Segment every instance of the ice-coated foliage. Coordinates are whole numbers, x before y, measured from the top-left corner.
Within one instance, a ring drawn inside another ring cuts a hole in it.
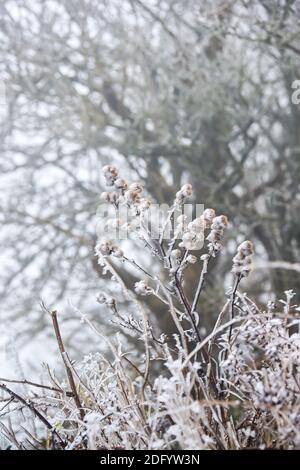
[[[49,384],[32,382],[25,380],[16,381],[2,380],[1,429],[5,438],[14,448],[23,449],[36,448],[76,450],[81,449],[216,449],[272,448],[295,449],[300,448],[300,354],[299,307],[293,304],[294,292],[286,291],[284,300],[269,303],[265,311],[240,289],[240,281],[249,275],[254,250],[251,241],[245,241],[238,246],[232,269],[233,282],[223,306],[215,305],[218,314],[212,331],[203,331],[202,324],[201,297],[209,271],[209,261],[218,256],[222,256],[224,231],[229,230],[227,217],[207,208],[202,215],[185,226],[183,217],[179,217],[180,233],[173,229],[171,239],[165,239],[163,233],[192,193],[192,185],[186,185],[177,192],[174,202],[161,229],[159,240],[151,239],[145,219],[145,208],[142,185],[130,184],[120,178],[117,168],[106,166],[103,170],[108,186],[113,186],[114,198],[107,193],[104,199],[116,209],[125,204],[136,219],[134,244],[139,244],[157,258],[163,267],[164,277],[160,277],[140,265],[140,261],[127,255],[125,246],[121,249],[115,241],[99,240],[96,251],[100,267],[120,286],[127,303],[119,311],[118,300],[102,292],[97,297],[98,302],[111,318],[118,332],[115,337],[107,337],[88,316],[79,312],[83,324],[107,346],[107,354],[90,354],[74,365],[66,352],[56,311],[49,311],[66,375],[62,380],[48,367]],[[170,316],[175,326],[174,336],[156,335],[151,312],[143,303],[144,296],[153,296],[165,306],[165,314]],[[192,299],[186,297],[184,285],[185,272],[197,262],[201,267],[198,286]],[[115,267],[115,263],[128,263],[142,276],[131,290],[127,288]],[[199,236],[198,230],[206,241],[201,251],[190,252],[194,236]],[[136,350],[126,350],[121,332],[125,332],[136,339]],[[191,236],[191,245],[181,244],[188,232]],[[21,384],[30,390],[26,395],[18,390]],[[34,423],[25,429],[24,419]],[[146,211],[152,203],[148,200]]]
[[[291,96],[299,94],[299,43],[300,1],[291,0],[1,0],[0,5],[0,264],[0,319],[5,341],[8,336],[27,354],[33,340],[42,345],[51,333],[46,317],[40,314],[39,297],[50,307],[61,310],[60,325],[67,328],[67,338],[76,336],[76,349],[69,349],[73,356],[87,344],[78,322],[70,320],[69,300],[96,321],[99,309],[91,294],[103,281],[109,294],[110,287],[93,257],[96,240],[94,226],[99,194],[105,190],[98,177],[99,165],[122,166],[122,177],[110,176],[109,183],[126,190],[125,198],[130,200],[136,191],[121,180],[128,177],[139,179],[154,201],[169,204],[177,191],[179,199],[189,191],[188,183],[193,184],[195,200],[214,208],[218,215],[225,213],[231,222],[230,239],[220,264],[209,266],[214,285],[208,285],[202,296],[202,305],[208,318],[215,312],[210,297],[223,290],[223,282],[233,256],[234,240],[239,243],[250,238],[260,259],[247,290],[256,293],[256,299],[289,289],[299,292],[300,219],[299,175],[300,171],[300,111]],[[123,263],[122,274],[128,287],[139,280],[137,276]],[[164,315],[150,295],[143,299],[158,320]],[[192,227],[182,240],[182,247],[192,247],[194,232]],[[114,191],[107,191],[102,197],[115,198]],[[112,334],[112,326],[107,323],[105,330]]]

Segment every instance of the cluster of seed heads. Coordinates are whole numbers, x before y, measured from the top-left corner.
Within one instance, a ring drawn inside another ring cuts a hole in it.
[[[146,210],[150,208],[151,204],[151,200],[148,198],[142,198],[143,187],[138,181],[130,184],[124,179],[119,176],[119,170],[114,166],[110,165],[106,165],[101,169],[105,179],[106,185],[113,188],[111,192],[103,191],[100,197],[103,201],[107,202],[117,208],[121,205],[128,208],[132,213],[135,219],[130,222],[123,223],[121,219],[115,217],[107,220],[106,223],[106,227],[113,230],[117,228],[129,232],[139,225],[137,217],[143,215]],[[102,241],[97,246],[97,253],[106,256],[112,255],[118,258],[123,258],[123,251],[117,246],[110,241]]]
[[[136,293],[137,294],[143,296],[150,295],[153,291],[153,289],[143,280],[136,282],[135,285],[134,289]]]
[[[204,210],[203,214],[188,223],[186,215],[180,215],[177,219],[177,223],[174,234],[176,238],[182,238],[177,248],[172,250],[171,255],[175,266],[183,263],[182,269],[189,264],[195,264],[197,261],[197,257],[189,253],[183,261],[184,250],[192,250],[201,249],[203,245],[205,230],[210,230],[206,238],[209,243],[209,255],[204,255],[200,258],[204,260],[204,256],[214,256],[222,247],[221,241],[225,230],[228,225],[228,218],[224,215],[216,216],[215,209],[209,208]],[[120,204],[126,204],[128,208],[133,208],[135,215],[140,215],[151,206],[151,200],[147,198],[140,198],[144,188],[138,181],[130,184],[124,179],[119,176],[118,170],[115,166],[109,165],[105,165],[102,170],[107,186],[114,187],[114,191],[101,193],[101,198],[106,201],[117,206]],[[251,270],[252,264],[253,246],[250,241],[245,241],[238,247],[237,252],[233,260],[233,265],[232,272],[236,275],[243,277],[247,276]],[[97,246],[97,253],[106,256],[112,255],[121,259],[124,255],[122,250],[110,241],[102,241]],[[191,184],[184,184],[176,194],[175,201],[175,207],[182,206],[186,199],[192,196],[193,189]],[[141,281],[135,284],[135,292],[140,295],[148,295],[152,293],[152,288],[149,287],[145,281]],[[107,220],[107,224],[112,224],[111,228],[121,227],[121,223],[120,219]]]
[[[202,248],[204,239],[204,230],[211,229],[207,239],[210,243],[212,251],[217,252],[222,248],[221,240],[224,230],[228,224],[228,220],[226,216],[222,215],[216,217],[214,209],[209,208],[204,210],[203,214],[199,217],[190,222],[184,230],[181,229],[184,227],[184,216],[180,216],[177,220],[179,223],[179,230],[183,230],[182,241],[178,246],[190,250]]]
[[[101,199],[109,203],[117,205],[121,204],[125,204],[129,207],[134,207],[137,214],[150,208],[151,204],[151,200],[148,198],[142,198],[141,195],[143,191],[143,186],[139,182],[135,182],[130,184],[123,178],[119,177],[119,173],[116,167],[109,165],[105,165],[102,170],[107,186],[115,188],[115,191],[109,192],[106,191],[101,194]]]

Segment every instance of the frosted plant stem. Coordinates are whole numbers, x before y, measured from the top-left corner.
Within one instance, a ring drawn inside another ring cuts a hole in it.
[[[206,274],[207,274],[208,269],[208,265],[211,257],[208,258],[203,261],[203,267],[201,272],[197,288],[192,305],[192,312],[194,312],[196,310],[200,295],[202,291]]]

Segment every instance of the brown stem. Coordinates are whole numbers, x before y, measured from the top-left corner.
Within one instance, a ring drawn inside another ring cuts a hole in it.
[[[0,376],[0,381],[8,383],[22,384],[44,389],[59,393],[64,393],[69,397],[73,397],[73,392],[69,391],[65,391],[59,388],[54,387],[29,381],[25,379],[26,380],[18,380],[2,378]]]
[[[241,276],[242,275],[238,274],[235,279],[235,280],[231,296],[231,312],[230,319],[231,321],[234,317],[234,307],[237,290],[239,284],[241,280]],[[231,336],[232,332],[232,329],[233,325],[231,325],[229,331],[229,345],[230,343]]]
[[[81,402],[79,398],[74,379],[72,371],[66,359],[67,354],[64,345],[61,335],[59,326],[57,318],[57,313],[55,310],[50,312],[51,314],[52,321],[55,334],[59,348],[64,364],[68,379],[70,387],[73,393],[73,397],[76,405],[79,411],[81,419],[83,420],[85,415],[84,411],[82,408]]]
[[[175,277],[175,286],[177,294],[184,307],[185,311],[189,318],[192,324],[194,331],[196,334],[198,342],[201,343],[202,339],[196,324],[191,307],[185,295],[179,280],[178,279],[176,275]],[[203,356],[204,361],[208,364],[209,360],[209,357],[206,346],[204,348],[203,346],[201,353]]]

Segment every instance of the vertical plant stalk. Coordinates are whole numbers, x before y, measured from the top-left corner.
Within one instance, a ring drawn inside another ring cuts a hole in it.
[[[233,320],[234,318],[234,307],[238,286],[241,280],[241,274],[239,274],[235,276],[235,279],[231,295],[231,301],[230,316],[230,320]],[[231,324],[229,331],[229,344],[230,346],[230,342],[232,333],[232,326]]]
[[[196,310],[197,306],[203,287],[205,279],[205,275],[207,274],[208,269],[208,265],[211,258],[211,256],[208,257],[208,258],[203,261],[203,267],[200,276],[197,288],[192,305],[192,312],[194,312]]]
[[[162,230],[159,239],[159,244],[163,249],[163,245],[164,235],[166,230],[168,226],[171,222],[176,208],[175,203],[170,210],[162,228]]]
[[[193,311],[186,297],[182,287],[179,280],[178,279],[176,275],[175,278],[175,289],[178,296],[180,300],[184,307],[185,311],[189,318],[191,322],[199,344],[200,343],[202,342],[202,338],[199,331],[194,318]],[[201,352],[203,359],[203,360],[207,365],[209,362],[209,354],[208,354],[206,346],[204,346]]]
[[[124,293],[128,299],[133,302],[137,309],[140,313],[142,319],[144,336],[145,352],[146,361],[145,362],[145,370],[143,376],[143,383],[141,391],[141,395],[144,402],[144,394],[145,388],[147,384],[150,371],[150,353],[148,333],[149,333],[149,324],[146,312],[141,303],[137,301],[135,297],[129,290],[122,279],[119,275],[115,270],[113,266],[105,256],[102,256],[101,260],[106,266],[109,270],[112,276],[117,279],[119,284],[122,288]]]
[[[61,355],[65,368],[69,383],[71,389],[73,393],[73,397],[76,405],[79,411],[81,419],[83,420],[85,415],[84,411],[82,408],[81,402],[77,391],[75,382],[72,371],[68,363],[69,361],[66,360],[67,353],[66,352],[62,338],[57,318],[57,313],[55,310],[50,312],[52,320],[54,330],[58,345]]]
[[[175,290],[177,297],[184,308],[186,314],[190,320],[195,334],[199,343],[202,339],[200,333],[197,327],[196,322],[193,315],[193,310],[191,306],[189,301],[186,296],[182,286],[181,281],[178,276],[178,270],[173,274],[174,280],[174,284]],[[164,257],[166,261],[168,269],[172,269],[172,265],[170,255],[171,257],[171,249],[167,256],[164,251]],[[205,362],[208,362],[209,357],[208,356],[206,349],[202,351]],[[175,208],[173,208],[165,225],[171,221]],[[163,238],[160,239],[160,244],[163,251]],[[165,230],[164,227],[162,236]]]
[[[160,282],[161,289],[162,289],[168,299],[170,312],[173,320],[180,335],[181,339],[182,346],[185,352],[186,356],[188,355],[188,348],[185,336],[184,331],[177,317],[175,308],[174,307],[171,295],[169,293],[162,283]]]

